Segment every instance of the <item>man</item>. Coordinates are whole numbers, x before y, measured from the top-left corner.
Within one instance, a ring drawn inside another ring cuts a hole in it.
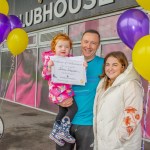
[[[71,133],[71,135],[75,137],[75,140],[76,138],[75,144],[64,143],[66,144],[62,147],[61,147],[57,145],[56,148],[58,150],[73,150],[76,143],[76,149],[79,150],[92,150],[93,148],[94,137],[93,132],[93,107],[96,90],[98,84],[100,80],[99,75],[102,74],[103,65],[104,59],[97,56],[96,57],[96,52],[100,44],[100,36],[98,32],[94,30],[88,30],[83,33],[83,35],[81,41],[81,47],[82,53],[84,57],[88,64],[88,67],[86,68],[87,82],[85,86],[73,86],[73,89],[75,93],[74,100],[76,101],[78,108],[78,110],[72,122]],[[72,101],[63,102],[60,105],[63,107],[67,107],[71,105],[72,105]]]

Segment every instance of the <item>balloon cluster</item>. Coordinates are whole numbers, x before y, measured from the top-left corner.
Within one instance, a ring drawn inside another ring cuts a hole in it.
[[[13,15],[8,15],[9,10],[9,6],[7,0],[0,0],[0,45],[5,39],[8,47],[8,48],[13,55],[17,55],[23,52],[26,48],[28,44],[28,36],[26,32],[22,29],[22,23],[20,19],[17,16]]]
[[[150,65],[149,67],[150,61],[150,44],[149,25],[149,19],[146,13],[145,14],[142,10],[136,9],[130,9],[121,14],[117,22],[117,31],[120,38],[132,51],[132,58],[133,64],[138,73],[145,79],[150,82]],[[149,0],[136,0],[138,4],[146,10],[150,10],[150,3],[147,1]]]

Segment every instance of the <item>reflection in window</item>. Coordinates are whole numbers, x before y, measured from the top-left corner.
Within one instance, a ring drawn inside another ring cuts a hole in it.
[[[85,30],[85,22],[81,23],[72,25],[69,26],[69,36],[73,42],[77,42],[81,39],[82,35]]]
[[[15,81],[16,83],[16,90],[15,101],[20,103],[23,104],[30,106],[35,107],[36,103],[39,107],[40,101],[40,96],[38,97],[39,99],[35,102],[36,83],[36,68],[37,50],[35,49],[28,49],[24,51],[24,52],[17,56],[17,63],[16,74],[13,74],[9,85],[7,90],[6,97],[6,98],[11,99],[12,95],[12,92],[15,88]]]
[[[36,36],[34,35],[35,36],[31,36],[27,37],[29,38],[29,44],[36,44]]]
[[[115,15],[117,16],[112,16],[105,18],[103,18],[99,19],[99,30],[98,30],[101,35],[101,38],[102,40],[108,38],[116,38],[118,37],[117,30],[117,20],[118,22],[119,15]]]
[[[130,48],[128,48],[125,44],[121,43],[112,43],[110,44],[103,44],[102,47],[102,52],[101,56],[104,57],[109,53],[113,51],[122,51],[126,56],[129,62],[130,60],[131,62],[132,56],[131,58],[132,50],[131,52]]]
[[[73,56],[81,56],[81,50],[80,46],[75,46],[77,47],[73,47],[72,52]]]
[[[1,55],[1,69],[0,84],[0,96],[3,97],[4,97],[13,101],[14,99],[15,88],[13,89],[12,89],[10,97],[8,97],[6,96],[8,91],[9,86],[10,84],[14,86],[12,87],[15,87],[15,82],[11,83],[12,76],[14,75],[16,63],[15,58],[9,51],[5,51],[7,52],[2,52]]]
[[[142,126],[143,130],[142,130],[144,134],[144,129],[145,131],[145,135],[143,137],[149,140],[150,138],[150,92],[148,92],[148,82],[142,78],[142,81],[145,93],[144,98],[144,110],[146,105],[147,105],[147,109],[146,107],[147,111],[148,109],[147,114],[143,114],[142,122]],[[144,119],[144,115],[146,115],[146,122]],[[144,126],[144,125],[144,121],[146,125],[146,130]]]
[[[117,16],[112,16],[104,18],[101,18],[96,20],[92,20],[76,24],[70,25],[69,28],[69,34],[70,38],[74,41],[72,42],[80,42],[80,40],[82,36],[83,32],[89,29],[93,29],[98,31],[99,32],[101,36],[101,40],[112,38],[118,38],[117,29],[117,22],[119,15],[115,15]]]
[[[98,31],[99,25],[99,21],[97,20],[94,20],[85,22],[77,24],[76,24],[69,26],[69,35],[73,42],[80,42],[80,40],[82,36],[83,32],[84,32],[89,29],[93,29]]]

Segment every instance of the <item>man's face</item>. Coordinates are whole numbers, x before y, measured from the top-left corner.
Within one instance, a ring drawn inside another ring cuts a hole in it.
[[[81,45],[82,53],[84,56],[87,62],[88,61],[89,61],[93,59],[97,50],[99,46],[99,42],[100,40],[98,35],[94,33],[87,33],[89,32],[85,33],[81,40]]]

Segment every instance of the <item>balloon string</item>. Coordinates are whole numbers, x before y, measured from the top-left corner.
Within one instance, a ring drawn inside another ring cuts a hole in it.
[[[4,41],[3,43],[2,41],[2,43],[0,43],[0,53],[3,46]],[[1,108],[3,100],[1,100],[0,105],[0,110],[1,112]],[[0,67],[0,69],[1,69],[1,68]]]
[[[0,47],[0,52],[3,45],[1,42]]]
[[[147,118],[148,108],[149,95],[150,91],[150,82],[148,85],[147,97],[146,101],[144,105],[144,126],[143,137],[142,146],[142,150],[144,150],[144,144],[145,144],[144,140],[146,133],[147,124],[147,120],[146,116]]]
[[[2,41],[4,42],[0,43],[0,52],[3,46],[3,43],[6,41]]]

